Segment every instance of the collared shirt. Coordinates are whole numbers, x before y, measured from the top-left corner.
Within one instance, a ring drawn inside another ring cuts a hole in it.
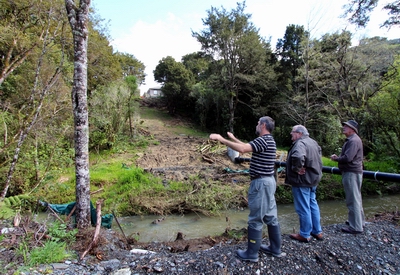
[[[253,140],[253,141],[249,142],[253,150],[251,159],[250,164],[250,176],[252,177],[265,176],[269,176],[274,174],[274,170],[276,157],[276,144],[274,139],[271,134],[267,134]]]

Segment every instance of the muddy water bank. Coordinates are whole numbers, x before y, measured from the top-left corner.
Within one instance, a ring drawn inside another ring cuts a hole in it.
[[[133,236],[139,233],[139,240],[142,242],[149,242],[153,241],[157,242],[172,241],[176,239],[178,232],[184,233],[184,239],[192,239],[222,234],[226,228],[239,229],[247,226],[247,221],[248,209],[241,210],[229,210],[216,217],[209,217],[194,213],[183,215],[170,215],[163,217],[150,215],[146,216],[118,217],[118,219],[126,236]],[[322,226],[343,223],[347,218],[347,209],[344,201],[326,201],[320,202],[321,220]],[[388,196],[369,198],[364,199],[363,204],[366,217],[371,218],[377,213],[388,211],[395,211],[400,203],[400,194],[393,196]],[[287,234],[298,230],[298,217],[294,210],[293,204],[287,204],[283,205],[278,205],[278,216],[281,226],[282,233]],[[114,230],[119,230],[115,222],[113,225]]]

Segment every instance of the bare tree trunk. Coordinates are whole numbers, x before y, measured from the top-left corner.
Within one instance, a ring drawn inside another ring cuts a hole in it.
[[[65,0],[66,8],[73,35],[74,45],[74,78],[72,92],[72,101],[74,116],[74,123],[75,131],[74,135],[75,149],[76,186],[76,201],[77,211],[76,216],[78,229],[83,229],[89,227],[91,222],[90,215],[90,186],[89,163],[89,153],[88,146],[89,140],[88,117],[87,90],[87,56],[89,9],[91,0],[79,0],[79,7],[76,6],[74,0]]]

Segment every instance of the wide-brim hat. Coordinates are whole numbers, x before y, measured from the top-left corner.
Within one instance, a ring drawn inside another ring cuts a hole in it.
[[[357,122],[353,120],[350,120],[346,122],[341,123],[343,124],[341,125],[346,125],[352,129],[358,134],[358,124]]]

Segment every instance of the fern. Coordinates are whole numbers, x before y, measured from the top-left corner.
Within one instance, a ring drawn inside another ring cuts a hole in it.
[[[19,209],[29,207],[35,199],[25,194],[20,194],[22,195],[13,196],[5,198],[4,201],[5,206],[6,206],[13,209]]]
[[[16,212],[16,211],[12,209],[7,206],[6,206],[4,202],[0,202],[0,219],[8,219],[14,216]]]
[[[28,209],[33,203],[36,199],[25,194],[22,194],[17,196],[13,196],[5,198],[3,202],[0,202],[0,219],[8,219],[14,216],[16,216],[15,215],[17,211],[21,211],[21,209]]]

